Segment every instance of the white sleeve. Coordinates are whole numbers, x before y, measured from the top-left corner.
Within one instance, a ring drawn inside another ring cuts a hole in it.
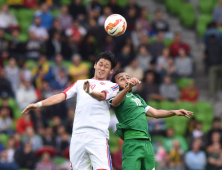
[[[148,106],[145,108],[145,113],[147,113],[147,111],[152,107]]]
[[[76,95],[77,91],[77,82],[73,83],[70,87],[67,88],[63,91],[62,91],[66,96],[66,100],[70,98],[71,98]]]
[[[119,86],[117,83],[113,85],[112,83],[112,86],[108,87],[110,86],[107,86],[107,89],[103,90],[104,91],[101,91],[106,93],[106,97],[105,100],[108,100],[116,96],[119,90]]]

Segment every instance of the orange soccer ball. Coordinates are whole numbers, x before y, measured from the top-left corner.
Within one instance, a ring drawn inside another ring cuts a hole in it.
[[[104,27],[106,31],[109,35],[114,36],[116,37],[121,35],[126,31],[127,25],[126,21],[124,17],[118,14],[113,14],[111,15],[107,18],[105,22]]]

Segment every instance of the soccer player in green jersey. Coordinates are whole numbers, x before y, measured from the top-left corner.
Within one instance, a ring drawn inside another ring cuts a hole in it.
[[[146,118],[146,116],[157,118],[163,118],[170,117],[175,115],[180,116],[184,116],[188,118],[193,113],[182,109],[180,110],[173,110],[169,111],[163,110],[157,110],[147,105],[145,101],[138,95],[134,95],[130,92],[132,87],[140,83],[138,79],[134,78],[130,78],[130,76],[122,70],[118,70],[112,77],[112,82],[116,82],[119,86],[121,91],[112,99],[110,101],[110,105],[114,106],[114,110],[117,118],[119,122],[117,125],[117,129],[115,133],[117,136],[124,140],[122,147],[123,155],[122,170],[155,170],[155,161],[154,154],[151,142],[151,138],[148,132],[148,124]]]

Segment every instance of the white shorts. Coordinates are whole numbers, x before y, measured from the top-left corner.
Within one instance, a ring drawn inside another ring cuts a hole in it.
[[[83,133],[73,134],[70,144],[70,164],[71,170],[112,170],[111,158],[108,143],[108,139],[102,135],[98,132],[87,132]]]

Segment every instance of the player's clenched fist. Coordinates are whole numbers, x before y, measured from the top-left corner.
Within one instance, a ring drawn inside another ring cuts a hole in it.
[[[141,83],[137,78],[133,77],[134,78],[131,78],[128,82],[129,89],[133,88],[132,87],[137,85]]]
[[[85,81],[83,85],[83,88],[86,93],[89,93],[90,90],[90,86],[89,81]]]

